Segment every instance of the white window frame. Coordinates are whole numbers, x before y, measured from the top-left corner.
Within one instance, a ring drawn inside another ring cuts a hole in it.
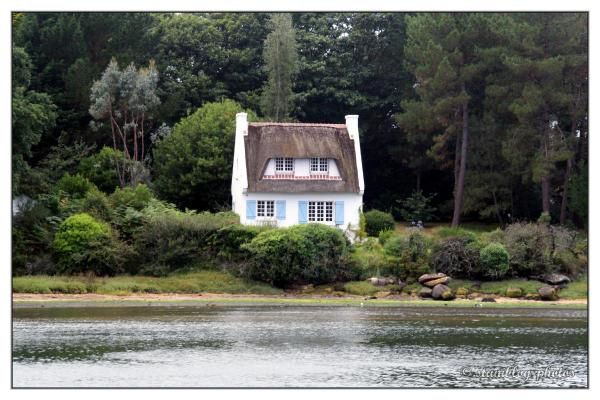
[[[260,219],[275,219],[275,200],[257,200],[256,217]]]
[[[275,169],[276,173],[293,174],[294,172],[294,158],[290,157],[276,157],[275,160]]]
[[[329,159],[327,158],[313,157],[310,160],[310,172],[313,174],[329,174]]]
[[[334,201],[308,201],[308,222],[315,222],[329,224],[333,224],[335,220],[335,216]]]

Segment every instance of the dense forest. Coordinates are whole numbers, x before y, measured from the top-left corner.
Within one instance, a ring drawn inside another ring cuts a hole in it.
[[[181,208],[216,211],[228,209],[234,113],[246,109],[253,119],[343,123],[345,114],[359,114],[366,187],[364,208],[390,211],[400,220],[402,206],[408,199],[428,205],[431,217],[442,221],[487,220],[505,224],[520,220],[535,220],[546,211],[553,222],[583,227],[587,225],[588,139],[587,112],[588,90],[588,19],[586,13],[426,13],[422,14],[388,13],[14,13],[13,18],[13,112],[13,195],[37,199],[51,192],[63,177],[81,175],[106,192],[138,182],[144,182],[161,198]]]

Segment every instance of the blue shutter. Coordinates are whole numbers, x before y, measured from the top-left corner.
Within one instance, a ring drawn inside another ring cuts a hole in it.
[[[343,225],[344,223],[344,202],[342,201],[336,201],[335,204],[335,224],[338,225]]]
[[[256,207],[257,201],[255,200],[247,200],[246,203],[246,219],[252,220],[256,218]]]
[[[276,218],[279,220],[285,220],[286,218],[286,201],[284,200],[276,200],[275,209],[276,207]]]
[[[306,201],[299,201],[298,204],[298,222],[301,224],[307,223],[308,219],[308,202]]]

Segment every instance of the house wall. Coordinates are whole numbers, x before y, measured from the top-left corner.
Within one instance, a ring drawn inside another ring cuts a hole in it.
[[[286,204],[286,216],[285,220],[271,219],[280,227],[288,227],[299,223],[298,217],[299,201],[344,201],[344,225],[338,227],[342,229],[347,228],[349,223],[352,229],[358,228],[360,212],[362,207],[362,195],[349,193],[299,193],[295,194],[285,193],[251,193],[247,194],[243,194],[234,199],[233,209],[240,217],[240,223],[247,225],[257,225],[265,221],[258,218],[248,220],[246,217],[246,200],[285,200]],[[325,223],[335,227],[335,214],[334,221]]]

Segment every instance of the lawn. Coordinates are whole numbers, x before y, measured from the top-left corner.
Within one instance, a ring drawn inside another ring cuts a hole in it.
[[[124,295],[134,293],[199,293],[203,292],[239,294],[261,294],[268,295],[279,294],[283,292],[266,284],[242,279],[226,272],[209,270],[199,271],[172,275],[165,277],[128,276],[124,275],[104,278],[77,276],[25,276],[13,278],[13,293],[64,293],[73,294],[88,293]]]

